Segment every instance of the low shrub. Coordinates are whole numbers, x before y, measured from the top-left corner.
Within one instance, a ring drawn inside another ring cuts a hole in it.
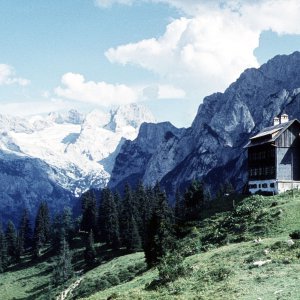
[[[159,266],[158,264],[159,278],[160,282],[164,284],[164,283],[171,282],[175,281],[178,277],[183,276],[186,274],[187,270],[184,265],[183,263],[184,259],[178,252],[173,252],[171,253],[167,253],[161,260]]]
[[[291,233],[288,235],[293,239],[300,239],[300,230],[296,230]]]
[[[112,286],[116,286],[116,285],[120,284],[120,280],[119,277],[113,274],[109,274],[106,278],[106,279]]]
[[[132,273],[128,270],[126,269],[121,270],[118,274],[118,275],[120,282],[126,282],[131,280],[135,277],[135,273],[134,272]]]

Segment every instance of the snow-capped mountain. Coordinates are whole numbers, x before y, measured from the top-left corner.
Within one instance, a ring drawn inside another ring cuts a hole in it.
[[[116,157],[124,140],[132,140],[136,138],[140,125],[144,122],[155,122],[154,118],[150,111],[143,106],[135,104],[131,104],[113,109],[108,112],[95,110],[85,115],[73,110],[66,113],[53,112],[46,116],[36,116],[24,118],[0,115],[0,148],[2,165],[0,172],[3,179],[8,173],[7,161],[24,162],[33,169],[39,170],[34,173],[43,173],[43,182],[50,182],[75,196],[79,196],[83,192],[91,187],[96,188],[104,187],[110,179],[110,175]],[[25,198],[20,193],[21,188],[14,189],[10,188],[11,201],[16,201],[16,197],[23,198],[17,200],[22,202]],[[16,180],[15,186],[22,186],[22,174],[14,173],[6,183]],[[34,177],[30,176],[33,190],[35,189]],[[5,203],[4,192],[0,198],[0,203]],[[31,186],[27,181],[26,185]]]

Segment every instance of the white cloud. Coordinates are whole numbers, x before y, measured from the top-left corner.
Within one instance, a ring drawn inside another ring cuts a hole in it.
[[[142,95],[141,99],[146,100],[175,99],[180,99],[185,98],[186,94],[184,90],[175,87],[171,85],[167,85],[153,84],[154,85],[147,86],[142,88]]]
[[[0,86],[2,85],[6,85],[17,84],[21,86],[25,86],[31,83],[30,82],[30,81],[26,79],[18,77],[16,77],[15,72],[12,66],[5,64],[0,64]]]
[[[76,74],[70,72],[63,75],[61,80],[63,87],[57,87],[54,92],[58,96],[85,103],[89,103],[95,105],[109,107],[113,105],[117,105],[140,101],[162,99],[177,99],[185,97],[185,91],[181,89],[171,85],[155,84],[151,85],[129,86],[122,84],[110,84],[103,82],[86,81],[84,77],[80,74]],[[49,98],[49,93],[46,94]]]
[[[189,92],[189,96],[198,97],[217,91],[221,91],[237,78],[245,68],[259,66],[253,51],[259,46],[259,39],[262,32],[266,30],[271,30],[279,34],[300,34],[300,0],[258,0],[254,1],[246,0],[217,1],[209,0],[200,1],[188,0],[144,0],[148,2],[165,3],[173,6],[184,12],[185,16],[170,23],[161,37],[142,40],[136,43],[131,43],[107,50],[105,54],[111,63],[118,63],[124,65],[134,65],[142,67],[158,75],[163,82],[176,86]],[[107,2],[122,2],[116,0]]]
[[[123,84],[110,84],[103,82],[85,81],[85,78],[80,74],[71,73],[67,73],[62,76],[62,80],[63,87],[57,87],[54,92],[59,96],[65,98],[98,105],[108,107],[112,105],[125,104],[137,101],[138,97],[137,93],[134,89],[127,86]]]

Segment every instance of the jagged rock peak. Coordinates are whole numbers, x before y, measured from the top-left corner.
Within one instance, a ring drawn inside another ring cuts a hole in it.
[[[58,124],[68,123],[73,124],[82,124],[82,123],[84,119],[84,115],[79,112],[75,109],[72,109],[67,112],[50,112],[47,117],[47,120],[51,121]]]
[[[140,127],[142,123],[147,122],[156,122],[155,118],[148,108],[141,104],[134,103],[126,105],[123,105],[111,110],[110,113],[110,122],[104,127],[113,131],[117,131],[125,127],[130,126],[136,129]]]

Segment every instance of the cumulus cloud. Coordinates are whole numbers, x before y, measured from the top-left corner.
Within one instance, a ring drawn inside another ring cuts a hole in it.
[[[204,1],[184,0],[144,0],[148,2],[165,3],[180,9],[184,14],[180,19],[174,20],[168,25],[164,34],[158,38],[145,39],[135,43],[131,43],[108,49],[105,54],[111,63],[118,63],[124,65],[134,65],[142,67],[158,75],[165,82],[190,92],[194,96],[202,96],[212,92],[224,90],[231,82],[235,80],[244,69],[251,67],[258,67],[258,61],[253,52],[259,45],[259,39],[262,31],[271,30],[279,34],[300,34],[300,23],[299,19],[300,9],[300,0],[258,0],[254,1],[246,0],[217,0]],[[115,2],[127,4],[122,1],[105,1],[111,4]],[[135,1],[129,1],[131,5]]]
[[[12,66],[5,64],[0,64],[0,86],[2,85],[6,85],[17,84],[21,86],[25,86],[29,84],[30,82],[29,80],[22,78],[16,76],[15,73],[14,69]]]
[[[154,84],[142,88],[142,95],[141,99],[146,100],[175,99],[180,99],[185,98],[186,94],[184,90],[175,87],[171,85],[161,85]]]
[[[74,100],[95,104],[108,107],[109,106],[119,104],[125,104],[137,101],[138,96],[135,90],[123,84],[109,84],[105,82],[86,81],[84,77],[80,74],[71,73],[67,73],[62,76],[62,80],[61,80],[63,87],[57,87],[54,92],[59,96]]]
[[[83,75],[69,72],[63,75],[61,82],[63,86],[61,87],[57,87],[54,92],[58,96],[77,101],[102,106],[109,107],[113,105],[127,104],[141,100],[168,99],[173,98],[171,99],[183,98],[185,95],[185,91],[170,85],[155,84],[150,86],[146,85],[138,86],[129,86],[122,84],[110,84],[103,82],[86,81]],[[49,97],[48,92],[47,95]]]

